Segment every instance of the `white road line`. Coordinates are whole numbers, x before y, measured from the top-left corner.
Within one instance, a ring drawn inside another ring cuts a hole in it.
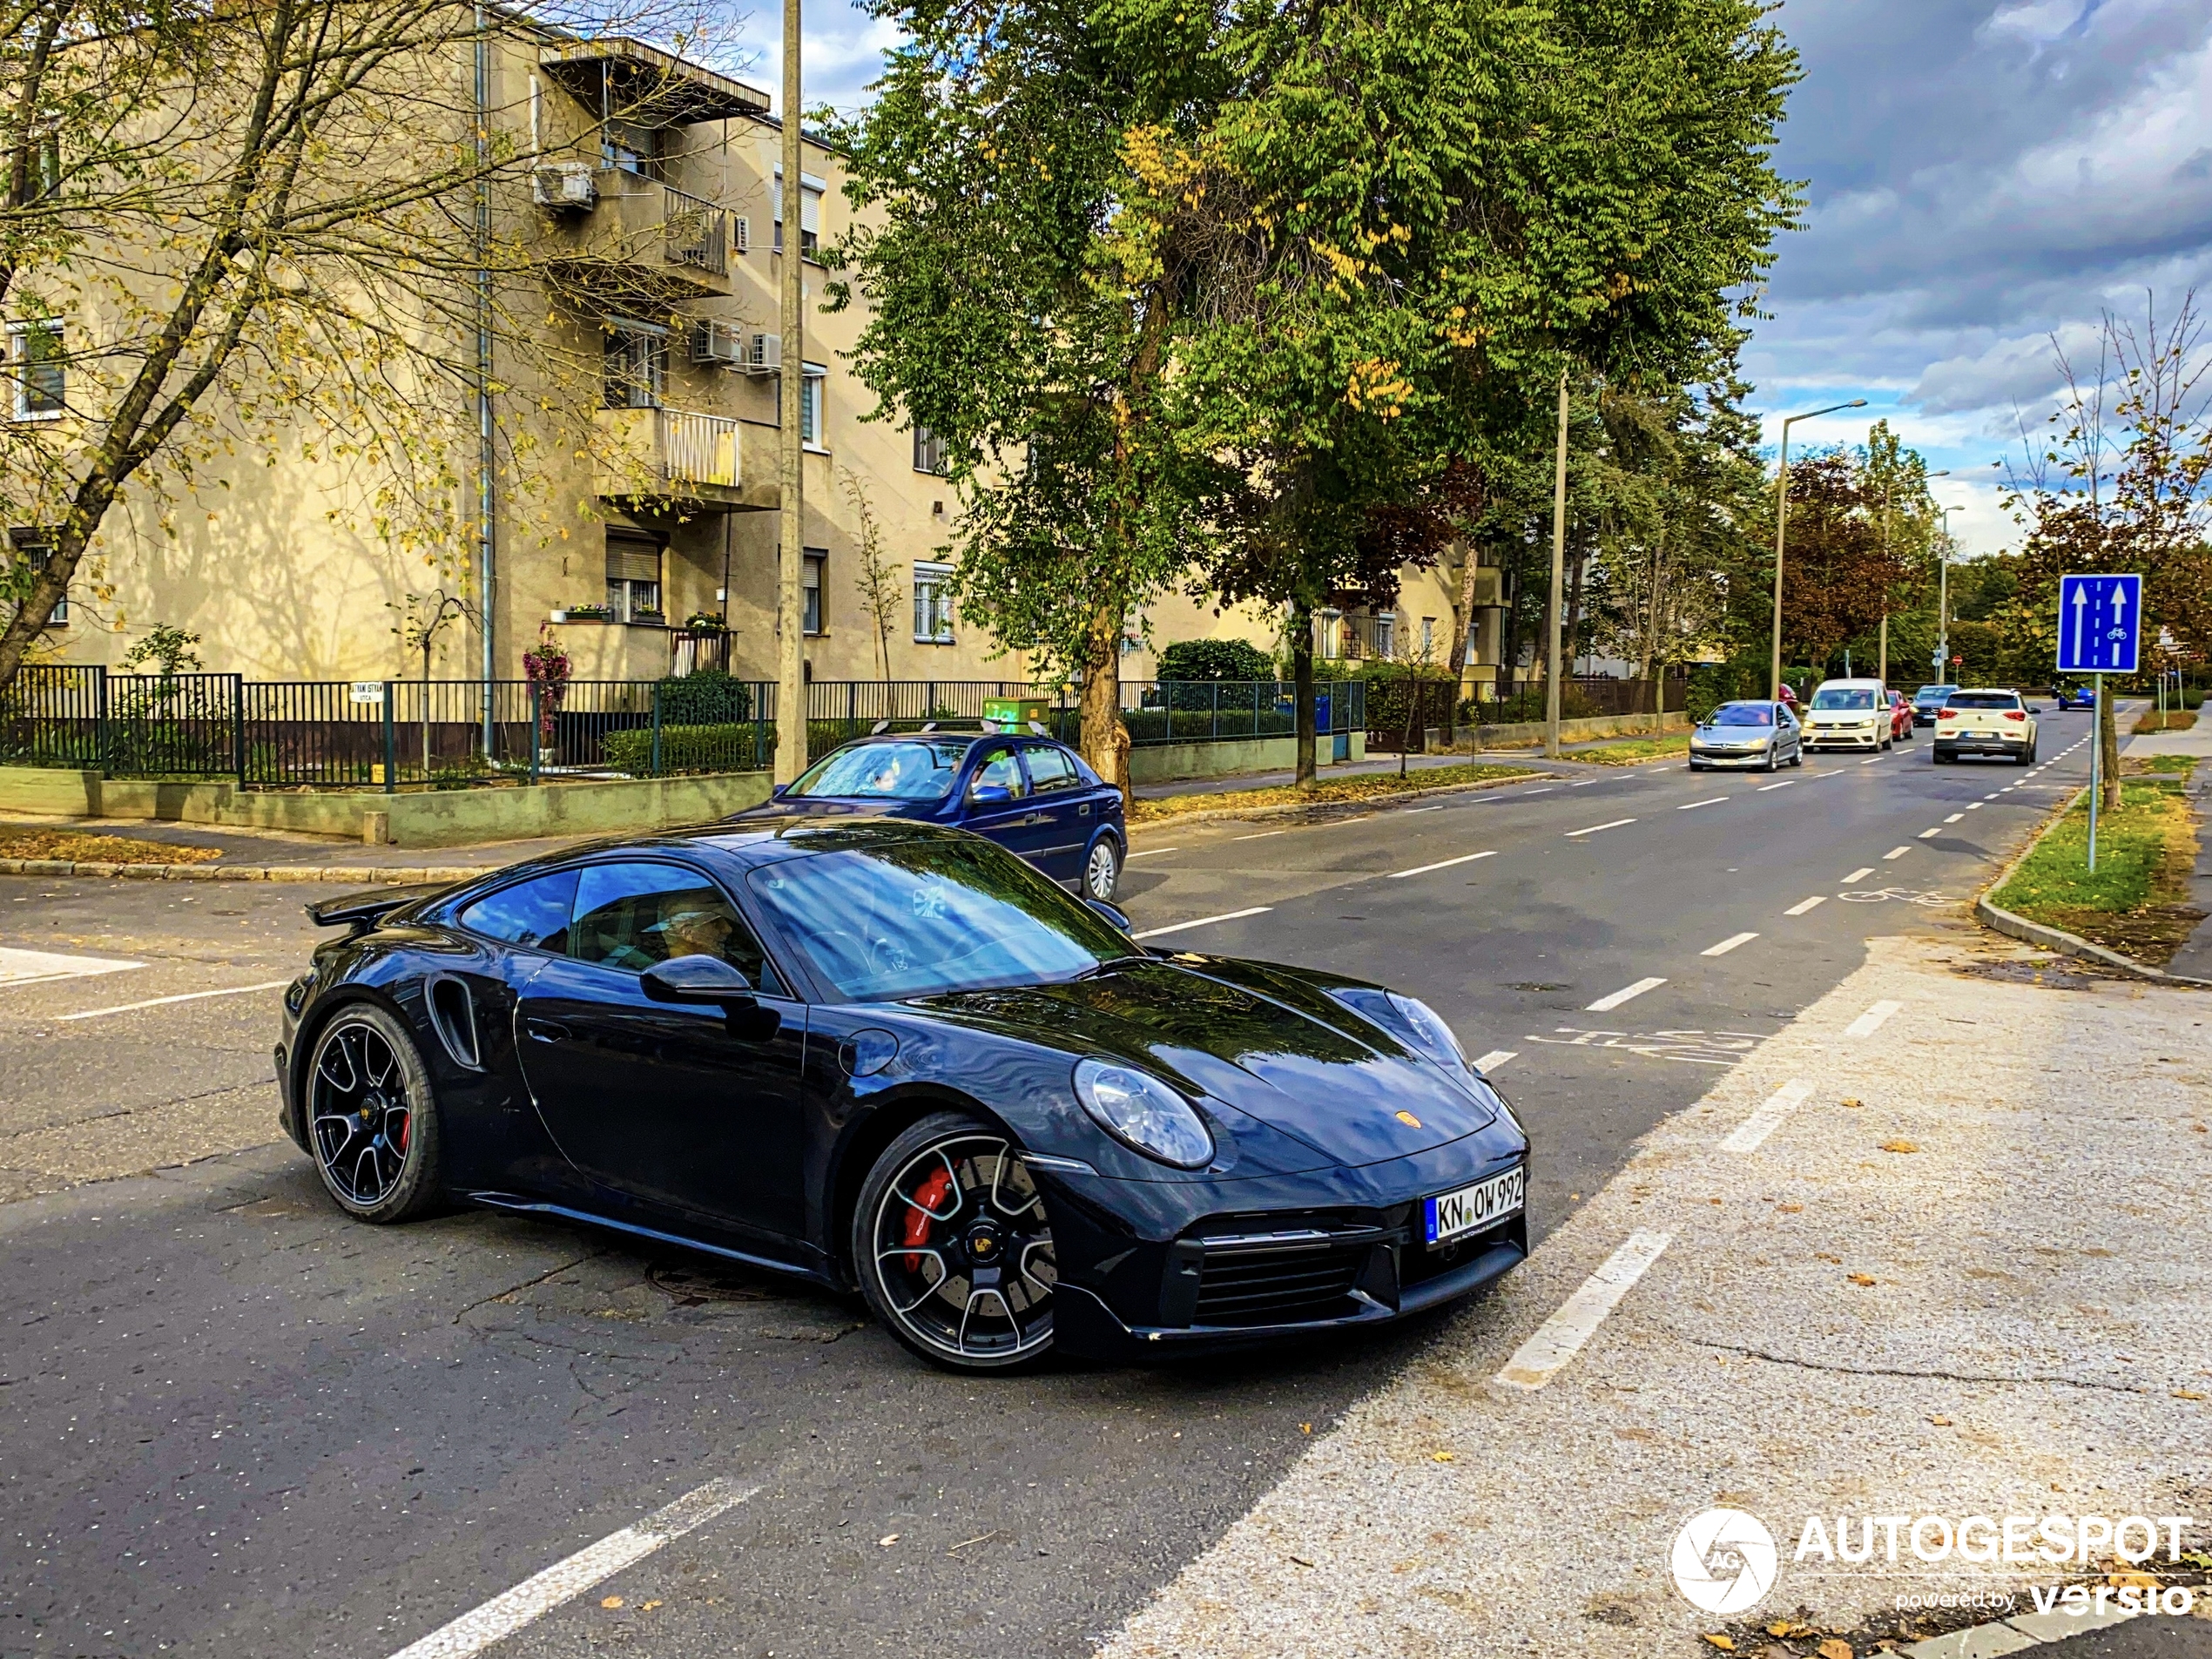
[[[1868,765],[1878,764],[1884,757],[1878,756],[1861,760],[1858,764],[1864,765]]]
[[[1272,831],[1230,838],[1233,841],[1242,841],[1258,839],[1266,839],[1287,833],[1286,830]]]
[[[1861,867],[1846,875],[1843,880],[1845,885],[1855,883],[1863,880],[1875,873],[1875,867]]]
[[[1130,853],[1127,857],[1130,860],[1158,855],[1180,850],[1177,846],[1165,846]]]
[[[1565,833],[1567,838],[1571,839],[1629,824],[1638,821],[1634,818],[1623,818],[1602,824]]]
[[[1784,787],[1791,786],[1797,779],[1786,779],[1775,783],[1761,786],[1754,792],[1765,792]]]
[[[1494,849],[1460,856],[1401,871],[1389,873],[1386,879],[1401,879],[1453,867],[1468,862],[1497,855]]]
[[[1956,823],[1961,820],[1964,815],[1962,812],[1948,815],[1944,821],[1947,824]]]
[[[1537,793],[1552,792],[1557,786],[1545,786],[1532,789],[1524,789],[1522,797],[1530,796]],[[1501,796],[1497,799],[1506,799]]]
[[[1486,1053],[1473,1062],[1476,1070],[1486,1074],[1516,1057],[1518,1051],[1504,1050],[1495,1050]]]
[[[1671,1234],[1665,1231],[1637,1231],[1596,1270],[1508,1360],[1494,1379],[1501,1384],[1530,1391],[1541,1388],[1580,1352],[1602,1322],[1670,1243]]]
[[[1943,826],[1937,826],[1920,832],[1916,839],[1924,840],[1931,839],[1941,833]]]
[[[1979,801],[1969,804],[1965,810],[1970,812],[1973,810],[1979,810],[1985,803]]]
[[[1272,907],[1260,906],[1197,919],[1182,923],[1132,934],[1131,937],[1140,941],[1219,922],[1244,918],[1271,912]]]
[[[1578,781],[1569,786],[1571,787],[1576,787],[1589,786],[1605,780],[1602,779],[1590,779]]]
[[[1608,1011],[1668,981],[1664,977],[1647,977],[1615,992],[1602,997],[1588,1005],[1586,1011]]]
[[[1412,815],[1437,811],[1445,809],[1440,804],[1409,809],[1399,809],[1398,815]]]
[[[1901,1001],[1885,1000],[1877,1001],[1847,1027],[1844,1034],[1847,1037],[1863,1037],[1871,1035],[1904,1006]]]
[[[1985,801],[1996,799],[2002,791],[1994,792],[1982,798]]]
[[[145,964],[136,961],[96,958],[0,947],[0,988],[141,968]]]
[[[1894,848],[1883,855],[1885,860],[1892,860],[1908,853],[1912,848],[1907,845]]]
[[[1784,914],[1792,917],[1805,914],[1825,901],[1825,895],[1813,895],[1788,908]]]
[[[1781,1087],[1760,1107],[1718,1143],[1722,1150],[1746,1155],[1756,1150],[1811,1092],[1811,1084],[1794,1078]]]
[[[1743,932],[1731,936],[1701,952],[1701,956],[1716,957],[1725,954],[1758,937],[1757,932]]]
[[[1710,798],[1696,802],[1685,804],[1677,806],[1676,810],[1692,810],[1706,805],[1716,804],[1726,801],[1730,797],[1723,796]]]
[[[58,1016],[57,1022],[80,1021],[187,1001],[281,988],[290,982],[284,979],[250,985],[192,993],[172,995],[113,1007],[78,1012]]]
[[[760,1487],[739,1486],[726,1478],[712,1480],[662,1509],[564,1559],[399,1651],[392,1659],[469,1659],[614,1575],[749,1500]]]

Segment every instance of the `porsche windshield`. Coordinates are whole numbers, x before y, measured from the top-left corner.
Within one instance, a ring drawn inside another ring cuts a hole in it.
[[[919,740],[855,744],[824,758],[789,786],[786,796],[933,800],[943,799],[949,792],[969,745],[968,740]]]
[[[1019,859],[981,840],[916,840],[864,850],[839,850],[778,863],[752,874],[750,888],[820,976],[851,1001],[884,1001],[1070,979],[1135,951],[1126,936]]]

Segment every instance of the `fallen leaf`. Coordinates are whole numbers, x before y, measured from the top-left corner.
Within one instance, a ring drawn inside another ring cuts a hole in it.
[[[1312,1425],[1309,1423],[1303,1423],[1299,1425],[1301,1433],[1309,1434],[1312,1433]]]
[[[2140,1572],[2121,1571],[2107,1574],[2107,1584],[2121,1588],[2157,1588],[2161,1581],[2154,1575]]]
[[[1819,1642],[1817,1650],[1823,1659],[1853,1659],[1853,1651],[1849,1642],[1839,1638],[1831,1637]]]
[[[610,1595],[602,1599],[600,1605],[606,1609],[618,1609],[624,1605],[624,1597],[617,1595]]]
[[[885,1536],[879,1541],[880,1547],[888,1548],[897,1542],[900,1534],[894,1533]]]
[[[1814,1634],[1814,1627],[1803,1622],[1781,1619],[1770,1622],[1766,1628],[1768,1634],[1781,1638],[1804,1637]]]
[[[1946,1427],[1952,1426],[1952,1420],[1945,1415],[1936,1414],[1929,1417],[1928,1420],[1932,1426]]]
[[[1802,1212],[1804,1206],[1799,1203],[1777,1205],[1777,1214],[1791,1214]]]
[[[1856,1097],[1844,1097],[1840,1103],[1844,1108],[1857,1109],[1861,1108],[1864,1104],[1863,1101]]]
[[[2173,1398],[2189,1400],[2201,1400],[2206,1398],[2205,1393],[2188,1389],[2177,1389],[2171,1392]]]
[[[1703,1639],[1715,1647],[1724,1651],[1734,1652],[1736,1645],[1733,1639],[1724,1635],[1706,1633]]]
[[[1432,1454],[1432,1460],[1440,1463],[1448,1463],[1455,1460],[1455,1454],[1450,1452],[1438,1452]]]
[[[1721,1198],[1717,1197],[1712,1197],[1708,1200],[1709,1204],[1717,1206],[1723,1205],[1724,1201]]]
[[[1899,1154],[1917,1153],[1920,1150],[1915,1143],[1901,1139],[1893,1139],[1881,1144],[1879,1149],[1886,1152]]]
[[[1842,1258],[1824,1252],[1814,1252],[1815,1259],[1840,1265]]]
[[[663,1602],[658,1599],[648,1601],[641,1604],[640,1611],[650,1611],[658,1608],[663,1605]]]
[[[1854,1273],[1847,1277],[1850,1283],[1863,1286],[1872,1286],[1878,1282],[1873,1277],[1862,1273]]]

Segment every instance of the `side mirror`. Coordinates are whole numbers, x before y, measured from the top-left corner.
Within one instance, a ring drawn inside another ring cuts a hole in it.
[[[1091,909],[1124,934],[1133,934],[1133,924],[1125,913],[1112,904],[1093,898],[1087,898],[1085,901]]]
[[[772,788],[772,799],[778,799],[783,797],[789,788],[789,785],[786,783],[775,783]]]
[[[1010,802],[1014,798],[1011,789],[1006,786],[995,784],[979,784],[971,788],[968,798],[973,804],[1001,804]]]
[[[748,1006],[755,1002],[755,992],[741,971],[720,958],[704,954],[687,954],[653,965],[641,974],[641,985],[647,1000],[665,1003],[718,1005],[725,1008]]]

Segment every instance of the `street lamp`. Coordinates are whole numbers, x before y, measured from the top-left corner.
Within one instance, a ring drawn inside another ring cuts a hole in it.
[[[1938,510],[1943,521],[1944,543],[1939,555],[1939,644],[1937,666],[1939,682],[1950,664],[1947,637],[1947,571],[1951,558],[1951,542],[1948,531],[1948,513],[1953,510],[1966,510],[1966,504],[1939,506]]]
[[[1885,466],[1884,472],[1884,487],[1882,530],[1882,547],[1884,567],[1887,566],[1890,542],[1892,469]],[[1887,591],[1885,588],[1879,628],[1878,678],[1884,686],[1887,687],[1887,622],[1886,605]],[[1947,469],[1924,475],[1930,479],[1950,476]]]
[[[1862,398],[1784,418],[1777,485],[1777,516],[1771,655],[1771,697],[1777,701],[1781,698],[1782,604],[1784,560],[1786,523],[1789,429],[1796,422],[1848,408],[1866,407],[1866,400]]]

